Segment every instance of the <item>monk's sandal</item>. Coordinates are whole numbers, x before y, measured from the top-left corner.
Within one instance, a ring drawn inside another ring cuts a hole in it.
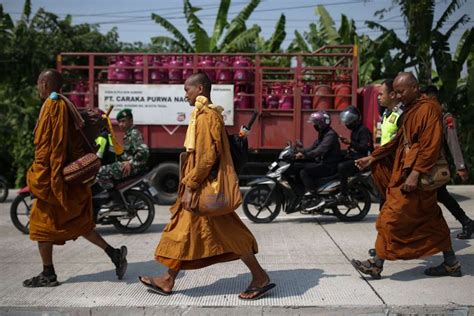
[[[54,287],[59,285],[60,284],[57,280],[57,278],[56,274],[51,275],[47,276],[42,273],[39,274],[39,275],[23,281],[23,286],[26,287],[30,288],[43,287]]]
[[[376,265],[374,260],[373,259],[369,259],[365,261],[362,262],[358,260],[352,259],[351,264],[359,271],[364,274],[370,275],[373,279],[380,279],[381,277],[381,272],[383,271],[383,267],[380,267]]]
[[[438,276],[436,277],[444,276],[461,277],[462,275],[461,266],[458,260],[454,265],[450,266],[445,263],[443,263],[435,267],[430,267],[424,271],[424,274],[430,276]]]

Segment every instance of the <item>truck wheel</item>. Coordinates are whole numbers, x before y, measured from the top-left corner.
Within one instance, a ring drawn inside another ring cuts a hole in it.
[[[155,168],[154,173],[151,179],[151,182],[158,192],[158,201],[163,205],[171,205],[176,201],[179,182],[179,165],[174,162],[166,162],[160,164]]]

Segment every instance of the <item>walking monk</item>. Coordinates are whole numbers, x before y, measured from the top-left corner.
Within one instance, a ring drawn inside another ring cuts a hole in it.
[[[375,245],[375,257],[366,261],[352,260],[354,267],[361,272],[370,275],[374,278],[380,278],[383,267],[384,260],[404,260],[420,258],[443,252],[444,262],[438,266],[425,269],[424,274],[431,276],[461,276],[461,265],[457,260],[452,247],[450,236],[450,231],[437,203],[436,190],[426,191],[418,189],[418,185],[420,174],[428,172],[435,165],[441,149],[443,138],[443,130],[441,118],[442,109],[437,101],[420,96],[418,82],[411,73],[400,73],[394,80],[394,89],[398,98],[404,105],[404,117],[402,126],[393,140],[377,149],[369,156],[356,161],[357,166],[361,169],[368,167],[371,163],[395,152],[395,158],[391,176],[386,193],[386,199],[376,223],[378,233]],[[403,129],[405,129],[408,141],[412,145],[407,154],[405,151]]]
[[[185,144],[187,156],[181,170],[182,174],[177,202],[171,207],[171,219],[169,224],[165,227],[155,253],[155,259],[167,267],[167,272],[157,277],[139,277],[140,281],[148,288],[161,295],[167,295],[171,294],[177,276],[180,270],[193,269],[199,269],[216,263],[240,259],[247,265],[252,275],[252,280],[249,287],[243,292],[238,297],[245,300],[258,299],[275,286],[261,266],[254,255],[258,250],[255,238],[234,212],[219,216],[200,216],[191,211],[191,200],[194,193],[205,181],[209,176],[212,168],[216,162],[231,164],[230,154],[220,154],[215,148],[223,148],[223,152],[230,151],[228,139],[221,137],[224,127],[221,115],[210,99],[211,83],[207,76],[203,73],[195,73],[185,81],[185,95],[191,106],[196,105],[189,123]]]
[[[121,279],[126,272],[127,264],[126,258],[127,248],[123,245],[120,250],[112,248],[94,229],[95,225],[93,220],[91,191],[88,185],[82,184],[66,184],[63,179],[62,172],[64,166],[84,155],[81,135],[75,124],[79,115],[75,107],[68,105],[59,93],[62,85],[62,79],[60,73],[53,69],[49,69],[42,72],[39,76],[37,84],[40,97],[45,100],[40,112],[39,118],[34,133],[35,154],[34,161],[27,175],[28,186],[36,199],[33,205],[30,217],[30,239],[38,242],[39,250],[43,265],[43,271],[38,275],[22,282],[25,287],[47,287],[59,285],[52,261],[53,245],[62,245],[69,240],[74,240],[81,236],[104,250],[115,265],[117,277]]]

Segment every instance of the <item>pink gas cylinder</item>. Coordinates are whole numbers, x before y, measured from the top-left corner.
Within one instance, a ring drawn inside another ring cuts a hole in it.
[[[313,108],[319,110],[333,109],[333,92],[332,88],[328,85],[322,84],[315,86],[314,91]]]
[[[310,93],[311,95],[311,86],[308,84],[304,84],[302,88],[302,94],[306,94],[306,95],[301,96],[301,105],[302,109],[311,109],[313,104],[313,96],[309,95]]]
[[[251,101],[251,96],[245,95],[248,91],[248,87],[245,85],[237,84],[235,87],[234,94],[235,92],[234,101],[234,105],[236,108],[245,109],[252,108]]]
[[[130,68],[126,68],[132,66],[132,62],[131,64],[130,59],[127,55],[126,57],[120,57],[115,64],[115,69],[114,67],[115,76],[114,74],[115,79],[114,80],[118,82],[129,82],[133,81],[133,70]]]
[[[134,79],[136,83],[143,83],[143,72],[144,74],[143,65],[144,65],[143,56],[136,56],[134,60],[134,66],[136,67],[134,70]]]
[[[235,70],[234,73],[234,81],[241,82],[247,82],[251,80],[250,71],[247,69],[240,69],[244,67],[248,67],[251,65],[250,61],[242,56],[239,56],[235,58],[233,65],[233,66]]]
[[[114,57],[109,57],[108,63],[107,76],[107,80],[112,82],[115,81],[115,76],[116,58]]]
[[[290,86],[285,86],[283,89],[283,93],[279,100],[279,108],[282,109],[293,109],[294,104],[293,101],[293,95],[291,95],[291,90],[292,90]]]
[[[211,56],[207,56],[199,62],[199,65],[202,69],[203,67],[203,72],[206,73],[206,74],[211,81],[212,82],[214,82],[216,78],[216,71],[213,69],[209,69],[209,67],[214,67],[215,65],[213,58]]]
[[[233,77],[232,70],[229,68],[225,68],[227,67],[231,67],[231,63],[230,62],[226,56],[225,56],[215,64],[217,65],[215,66],[219,67],[216,72],[217,79],[217,83],[228,83],[232,81],[232,75]]]
[[[341,84],[336,87],[334,92],[335,96],[335,104],[334,108],[337,110],[343,110],[348,107],[351,103],[351,86],[347,84]]]
[[[85,105],[85,96],[83,93],[85,92],[85,88],[83,82],[79,82],[81,83],[76,84],[74,88],[71,92],[69,96],[70,101],[78,107],[84,107]]]
[[[167,82],[168,76],[168,72],[163,69],[150,69],[150,79],[151,83],[163,83]],[[156,67],[160,67],[163,66],[163,63],[157,59],[156,59],[152,61],[152,66]]]
[[[183,80],[185,80],[189,78],[193,73],[193,63],[192,59],[188,59],[184,65],[185,69],[184,68],[182,72],[183,74]]]
[[[279,85],[273,85],[271,88],[270,93],[266,98],[266,107],[271,109],[275,109],[279,107],[279,102],[281,95],[281,86]]]
[[[169,68],[168,75],[170,83],[174,83],[174,84],[178,83],[182,83],[183,79],[183,71],[181,67],[183,66],[183,63],[181,59],[177,57],[173,56],[170,61],[169,64]]]

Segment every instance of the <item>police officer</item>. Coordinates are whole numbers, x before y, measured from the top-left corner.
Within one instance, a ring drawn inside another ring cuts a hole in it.
[[[340,113],[340,120],[347,128],[351,130],[351,134],[350,139],[339,137],[341,142],[349,146],[343,162],[338,164],[338,171],[341,187],[341,194],[338,196],[343,199],[347,199],[347,178],[357,173],[358,169],[355,165],[354,161],[357,159],[368,156],[373,150],[373,144],[372,135],[368,128],[361,123],[361,114],[358,108],[352,105],[350,105]]]
[[[106,128],[101,133],[96,139],[95,141],[98,147],[96,154],[101,161],[102,166],[111,164],[117,161],[115,150],[113,145],[113,141],[112,136]]]
[[[381,107],[385,109],[382,115],[381,130],[381,138],[380,145],[383,145],[389,142],[396,134],[400,126],[401,126],[403,110],[400,103],[396,99],[396,95],[393,88],[393,79],[386,79],[382,84],[378,94],[378,100]]]
[[[118,113],[116,118],[118,122],[120,130],[125,133],[123,141],[123,154],[118,157],[118,161],[101,167],[97,176],[98,183],[102,188],[107,190],[112,189],[114,185],[113,181],[118,180],[141,173],[146,170],[146,165],[149,155],[149,151],[148,146],[144,143],[143,138],[139,130],[134,126],[132,110],[128,109],[123,109]]]
[[[318,138],[308,149],[303,149],[296,154],[296,159],[309,159],[313,161],[304,165],[304,167],[300,172],[300,177],[306,189],[306,194],[311,194],[316,189],[314,180],[318,178],[331,176],[337,173],[337,165],[341,160],[342,156],[337,133],[330,127],[331,121],[330,116],[324,111],[318,111],[310,115],[308,122],[312,124],[314,128],[318,133]]]
[[[443,118],[443,125],[445,140],[447,144],[455,165],[457,173],[464,182],[468,179],[468,174],[457,135],[455,119],[451,113],[444,113]],[[438,202],[442,203],[449,211],[462,225],[462,232],[457,235],[457,239],[470,239],[474,231],[474,222],[466,214],[459,204],[450,194],[447,190],[446,184],[438,189],[437,194]],[[423,95],[430,98],[437,99],[438,89],[434,86],[430,85],[420,90]]]

